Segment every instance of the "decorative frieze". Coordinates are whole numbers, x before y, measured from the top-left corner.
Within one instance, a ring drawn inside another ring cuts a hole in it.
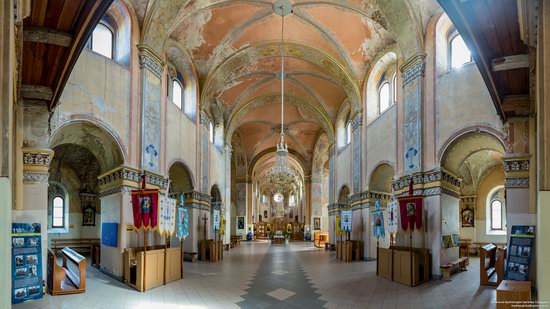
[[[138,44],[137,46],[139,50],[139,61],[141,69],[146,68],[153,72],[157,77],[162,78],[164,63],[160,57],[156,55],[156,53],[151,48],[147,46],[142,44]]]
[[[23,172],[23,182],[26,183],[38,183],[47,184],[48,182],[49,177],[49,173],[29,172]]]
[[[330,145],[332,146],[329,146],[328,153],[328,159],[330,160],[335,154],[335,149],[334,145]]]
[[[128,167],[123,166],[114,170],[99,176],[98,178],[98,182],[100,186],[107,186],[113,183],[123,181],[129,181],[134,182],[139,184],[141,181],[141,174],[138,170]]]
[[[471,195],[473,196],[462,196],[461,195],[460,200],[463,205],[475,205],[477,202],[477,196],[475,195]]]
[[[23,155],[23,165],[33,165],[44,166],[49,167],[54,154],[53,150],[45,149],[31,149],[26,148],[22,149]]]
[[[505,172],[528,172],[529,170],[529,164],[530,166],[529,158],[505,158],[504,161],[504,166]]]
[[[355,131],[358,127],[362,126],[363,116],[361,112],[359,112],[355,114],[351,120],[351,123],[352,131]]]
[[[510,178],[507,177],[505,180],[505,186],[507,189],[510,188],[529,188],[529,179],[528,177],[524,177]]]
[[[97,194],[89,193],[80,193],[80,196],[81,202],[93,202],[97,200]]]
[[[208,128],[209,124],[210,122],[211,124],[211,119],[208,114],[205,110],[201,109],[200,112],[200,124]]]
[[[120,185],[122,186],[118,186],[103,190],[99,193],[99,198],[103,198],[111,195],[118,194],[123,193],[121,194],[130,193],[131,191],[136,189],[136,187],[124,185]]]
[[[149,172],[150,171],[145,171],[145,179],[146,183],[151,185],[156,186],[163,190],[167,189],[168,182],[168,178],[166,178],[163,176]]]
[[[395,192],[395,196],[404,196],[408,195],[408,188],[411,178],[413,182],[413,195],[419,195],[430,196],[444,194],[458,198],[461,183],[460,179],[441,169],[437,169],[431,171],[405,176],[393,182],[392,186]]]

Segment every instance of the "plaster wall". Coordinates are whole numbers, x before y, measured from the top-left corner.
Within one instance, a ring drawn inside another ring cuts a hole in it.
[[[347,185],[350,189],[351,193],[351,165],[352,161],[351,152],[352,148],[350,143],[350,145],[348,145],[339,152],[335,159],[336,163],[335,173],[336,177],[336,190],[335,195],[337,200],[339,192],[343,185]]]
[[[61,96],[53,118],[53,128],[73,118],[82,118],[76,114],[100,119],[121,138],[124,148],[129,150],[129,131],[139,129],[140,122],[135,122],[134,127],[130,122],[130,71],[114,61],[85,48],[78,59]]]
[[[379,163],[383,161],[389,161],[395,166],[397,151],[397,121],[396,114],[397,112],[396,103],[367,126],[366,167],[364,165],[363,170],[365,171],[366,181],[367,185],[370,179],[368,178]]]
[[[168,100],[166,102],[166,142],[165,149],[167,168],[170,168],[172,162],[177,161],[183,161],[187,166],[191,168],[196,166],[196,157],[197,153],[194,146],[197,145],[196,132],[196,127],[195,122],[185,115],[184,112]]]
[[[106,223],[119,223],[119,236],[118,247],[112,247],[101,244],[101,251],[100,266],[101,270],[106,272],[115,277],[121,278],[123,274],[122,255],[122,248],[125,248],[125,242],[121,241],[120,233],[124,233],[120,227],[121,221],[122,194],[119,193],[101,198],[101,224]]]
[[[12,277],[11,262],[11,249],[12,245],[11,240],[12,207],[9,206],[12,205],[12,186],[9,178],[5,177],[0,177],[0,205],[3,205],[0,215],[0,226],[3,232],[0,232],[0,254],[2,263],[2,267],[0,267],[0,280],[5,283],[10,282]],[[2,288],[0,291],[0,308],[9,308],[11,305],[11,288]]]
[[[536,254],[536,264],[537,270],[536,275],[537,279],[538,297],[539,301],[550,301],[550,265],[548,262],[548,258],[550,255],[550,246],[548,246],[548,239],[543,236],[550,235],[550,225],[547,223],[550,222],[550,191],[538,191],[537,221]]]
[[[49,239],[67,239],[90,238],[101,238],[100,228],[101,220],[101,215],[97,212],[95,217],[96,222],[96,226],[82,226],[82,212],[69,212],[69,225],[67,233],[49,233]],[[51,222],[51,215],[48,215],[48,222]]]
[[[446,235],[459,234],[459,199],[442,193],[441,198],[441,234]],[[441,250],[441,265],[451,261],[458,259],[459,255],[459,247],[452,247],[447,249],[443,248]]]
[[[477,67],[474,62],[466,64],[459,68],[451,69],[436,77],[436,128],[435,132],[436,138],[436,149],[440,149],[443,144],[457,131],[470,125],[479,124],[488,125],[502,131],[503,129],[502,123],[497,113]]]

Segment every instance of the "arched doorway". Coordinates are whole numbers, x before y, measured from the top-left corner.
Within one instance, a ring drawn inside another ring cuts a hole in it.
[[[180,202],[187,208],[188,214],[189,233],[196,233],[199,228],[193,228],[198,223],[200,219],[193,216],[192,209],[189,209],[189,205],[185,205],[184,196],[185,193],[193,190],[194,186],[192,173],[190,171],[184,163],[178,161],[171,164],[168,172],[170,181],[169,194],[171,197],[180,199]],[[193,247],[193,242],[189,236],[183,242],[184,250],[191,250]],[[176,240],[175,235],[169,240],[173,243],[178,243],[182,240]]]
[[[386,196],[390,196],[392,192],[392,188],[391,188],[394,175],[394,169],[390,164],[386,163],[379,163],[376,167],[372,172],[370,177],[369,184],[369,192],[376,194],[381,194]],[[366,225],[369,226],[367,234],[369,237],[368,256],[372,257],[376,257],[376,248],[377,244],[372,231],[372,226],[369,224]],[[379,247],[389,248],[389,236],[379,240]],[[388,220],[387,216],[387,212],[384,212],[384,224],[386,224],[385,230],[387,230],[387,224]],[[383,207],[386,200],[381,199]]]

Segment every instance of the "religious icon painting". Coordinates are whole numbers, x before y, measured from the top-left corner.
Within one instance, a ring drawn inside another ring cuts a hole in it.
[[[414,203],[407,203],[407,216],[412,217],[414,217],[416,212],[416,204]]]
[[[96,209],[90,204],[84,208],[83,211],[83,215],[82,226],[95,226],[95,221]]]
[[[474,227],[474,222],[475,218],[474,215],[475,213],[473,208],[467,207],[462,210],[462,227]]]
[[[313,220],[314,230],[320,230],[321,228],[320,217],[314,217]]]

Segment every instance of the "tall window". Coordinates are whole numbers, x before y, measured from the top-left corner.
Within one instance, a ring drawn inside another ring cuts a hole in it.
[[[53,199],[52,216],[52,227],[55,228],[60,228],[64,227],[64,199],[58,196]]]
[[[172,102],[181,109],[182,105],[182,86],[178,80],[174,79],[172,83]]]
[[[379,93],[379,109],[380,113],[384,112],[390,105],[390,86],[389,82],[384,82],[380,88]]]
[[[92,34],[91,41],[91,47],[92,51],[96,52],[104,56],[113,59],[113,40],[114,36],[112,31],[105,25],[101,23],[99,23],[94,30]]]
[[[213,143],[214,141],[214,130],[213,123],[211,122],[209,122],[209,139],[210,143]]]
[[[346,128],[346,145],[350,144],[351,142],[351,125],[350,112],[349,112],[346,117],[345,130]]]
[[[491,208],[490,213],[491,211],[491,230],[503,230],[503,207],[502,203],[503,202],[498,199],[493,199],[490,206]]]
[[[450,54],[450,68],[457,68],[471,61],[471,54],[464,41],[460,35],[457,34],[451,37],[449,44]]]
[[[289,198],[289,207],[293,207],[297,204],[296,203],[295,195],[290,195]]]
[[[393,87],[393,100],[392,100],[395,104],[397,101],[397,74],[394,74],[392,81]]]

